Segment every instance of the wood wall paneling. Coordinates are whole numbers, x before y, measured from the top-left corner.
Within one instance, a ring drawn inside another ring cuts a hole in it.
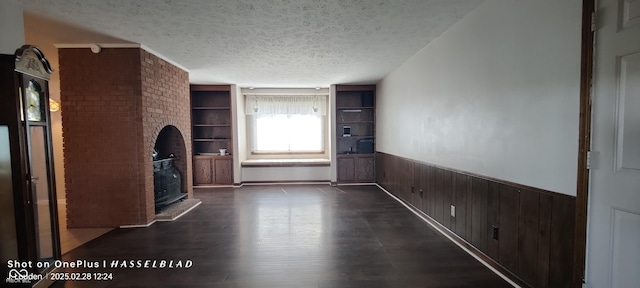
[[[412,203],[415,207],[424,212],[423,203],[423,190],[421,186],[420,179],[422,177],[423,167],[420,163],[412,163],[413,166],[412,189],[413,194]]]
[[[392,184],[394,174],[392,170],[394,166],[393,164],[393,160],[390,156],[386,156],[388,157],[384,158],[385,164],[385,169],[383,173],[385,174],[385,186],[390,192],[393,187]]]
[[[552,218],[552,205],[553,197],[546,194],[540,193],[539,197],[538,236],[538,251],[537,270],[538,274],[537,281],[537,287],[549,287],[549,270],[550,264],[549,260],[551,247],[550,244],[551,216]]]
[[[399,160],[395,157],[390,157],[390,156],[385,160],[388,168],[385,170],[387,174],[387,190],[395,195],[397,195],[397,188],[395,185],[396,178],[398,173],[397,172],[396,162]]]
[[[487,255],[494,259],[499,259],[499,239],[494,239],[492,234],[492,227],[496,227],[500,228],[500,193],[499,184],[495,182],[492,181],[488,182],[487,205],[487,252],[486,250]],[[498,237],[500,236],[498,232]]]
[[[573,272],[573,254],[574,236],[575,214],[575,199],[567,197],[554,197],[552,204],[550,238],[550,282],[549,287],[571,287],[571,278],[569,277]]]
[[[452,216],[451,210],[456,209],[451,207],[452,206],[456,206],[457,204],[457,174],[452,172],[451,177],[450,202],[447,206],[446,204],[444,208],[445,217],[448,217],[450,220],[450,230],[457,234],[455,235],[461,236],[459,232],[456,231],[457,225],[457,221],[456,217]],[[453,211],[456,212],[458,211]]]
[[[536,283],[538,274],[538,258],[539,224],[539,192],[533,191],[521,190],[519,202],[519,215],[518,234],[519,276],[525,281],[529,283]]]
[[[488,216],[487,215],[487,180],[476,178],[471,178],[472,201],[472,212],[471,210],[472,219],[471,223],[472,231],[471,244],[473,245],[481,251],[487,253],[488,234],[490,225],[487,225]]]
[[[397,196],[406,201],[410,204],[410,200],[405,193],[403,180],[405,176],[406,171],[402,170],[404,162],[404,158],[393,158],[393,171],[398,171],[392,174],[392,185],[393,193]]]
[[[400,161],[400,171],[402,171],[401,175],[400,184],[401,190],[402,188],[403,199],[407,199],[412,200],[412,187],[414,182],[413,179],[413,170],[414,166],[412,162],[404,159]]]
[[[376,176],[376,183],[377,183],[385,189],[388,190],[387,179],[387,156],[386,154],[376,153],[376,162],[379,165],[375,165],[376,173],[375,178]]]
[[[435,184],[434,211],[433,218],[440,223],[444,223],[443,214],[443,209],[442,202],[443,204],[444,174],[444,170],[438,168],[434,168],[435,170],[435,178],[434,180]]]
[[[517,274],[519,270],[518,261],[518,227],[519,205],[519,192],[516,188],[500,184],[500,208],[499,257],[499,263],[507,268]]]
[[[419,179],[417,179],[420,184],[420,186],[423,191],[423,210],[427,215],[431,215],[431,210],[433,199],[432,200],[433,191],[432,184],[431,186],[432,180],[431,171],[432,171],[431,167],[427,165],[421,165],[421,174]]]
[[[472,206],[473,202],[472,201],[473,197],[472,186],[472,181],[473,177],[469,176],[466,181],[466,203],[465,201],[466,207],[465,206],[466,216],[466,238],[465,238],[467,242],[471,242],[472,238],[472,233],[473,229],[472,224],[473,219],[472,214]]]
[[[429,166],[427,168],[427,177],[426,181],[428,194],[428,201],[427,206],[429,207],[428,209],[428,213],[432,218],[434,214],[435,216],[436,210],[436,185],[437,171],[435,167]]]
[[[420,163],[416,163],[415,171],[414,175],[414,181],[417,186],[418,193],[420,193],[421,199],[421,205],[420,209],[426,214],[428,215],[428,209],[429,201],[428,196],[429,194],[427,182],[428,176],[428,166]]]
[[[459,174],[455,174],[455,218],[454,216],[455,224],[455,228],[454,232],[466,240],[470,240],[470,235],[467,235],[467,227],[471,228],[471,225],[467,225],[467,199],[469,187],[467,182],[469,177],[467,175]]]
[[[450,207],[452,203],[453,185],[453,181],[452,177],[453,173],[449,170],[441,169],[442,173],[443,181],[442,194],[442,201],[440,204],[442,211],[442,216],[444,226],[451,230],[452,230],[452,225],[451,220],[452,218],[450,214]]]
[[[511,275],[516,283],[533,287],[570,287],[573,268],[573,255],[575,215],[575,198],[548,191],[444,168],[384,153],[377,152],[376,157],[376,180],[378,184],[424,213],[448,229],[461,241],[465,241],[484,255],[478,255],[494,262],[496,267]],[[497,239],[493,239],[492,226],[497,227],[499,231]],[[452,203],[456,208],[456,216],[452,217],[449,210]]]
[[[386,165],[386,161],[385,163],[386,158],[385,154],[377,153],[375,155],[377,165],[375,165],[375,182],[377,183],[384,188],[388,190],[386,184],[386,171],[385,169]]]

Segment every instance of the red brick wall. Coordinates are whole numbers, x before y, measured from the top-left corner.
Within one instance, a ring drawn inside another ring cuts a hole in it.
[[[188,155],[191,155],[190,115],[189,110],[188,73],[138,48],[112,48],[94,54],[88,49],[59,49],[63,132],[66,195],[67,199],[67,222],[69,228],[104,227],[115,227],[123,225],[146,224],[154,220],[153,187],[153,175],[151,163],[151,155],[157,135],[164,125],[173,125],[182,132]],[[182,176],[188,183],[188,192],[192,194],[190,157],[186,157],[187,174]]]
[[[143,149],[151,155],[157,138],[161,130],[168,125],[175,126],[182,134],[187,155],[180,155],[180,149],[176,149],[176,165],[182,176],[182,181],[186,183],[186,187],[191,199],[193,183],[191,157],[192,153],[191,140],[191,122],[190,95],[188,73],[179,68],[144,50],[141,50],[142,79],[142,117],[144,145]],[[156,214],[154,210],[152,157],[145,157],[143,161],[143,173],[146,190],[147,214],[152,217]]]

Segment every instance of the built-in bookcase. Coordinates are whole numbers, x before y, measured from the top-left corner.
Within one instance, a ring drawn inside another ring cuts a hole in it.
[[[233,150],[231,97],[230,92],[232,88],[228,85],[191,85],[192,127],[194,162],[194,185],[203,185],[232,184],[232,164]],[[220,149],[226,149],[226,155],[220,155]]]
[[[192,121],[193,129],[194,155],[209,155],[219,153],[219,149],[227,149],[227,153],[231,153],[232,143],[231,118],[231,110],[230,91],[199,91],[194,89],[202,88],[202,86],[192,86]],[[225,87],[219,87],[203,86],[205,87],[221,89]]]
[[[375,147],[375,85],[338,85],[336,88],[336,140],[338,182],[373,182],[375,179],[375,163],[374,159]]]

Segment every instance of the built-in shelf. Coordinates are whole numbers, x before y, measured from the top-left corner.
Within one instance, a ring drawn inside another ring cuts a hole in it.
[[[233,137],[231,121],[232,117],[231,104],[231,87],[227,85],[191,85],[192,119],[192,130],[194,178],[194,185],[198,186],[221,185],[228,185],[233,183],[232,171],[233,165]],[[226,156],[220,156],[219,154],[221,149],[226,149]]]
[[[337,156],[336,162],[337,170],[337,180],[341,183],[366,183],[375,181],[375,157],[373,153],[375,152],[374,144],[375,126],[375,85],[353,86],[355,85],[337,85],[336,90],[336,129],[337,148],[336,146]],[[347,133],[351,136],[343,136]]]

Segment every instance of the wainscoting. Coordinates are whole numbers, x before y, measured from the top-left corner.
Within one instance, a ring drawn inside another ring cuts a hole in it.
[[[381,186],[407,203],[429,216],[451,232],[453,236],[480,256],[507,274],[517,282],[534,287],[570,287],[573,268],[573,252],[575,217],[575,197],[450,169],[384,153],[376,152],[376,182]],[[455,218],[452,214],[452,205],[455,206]]]

